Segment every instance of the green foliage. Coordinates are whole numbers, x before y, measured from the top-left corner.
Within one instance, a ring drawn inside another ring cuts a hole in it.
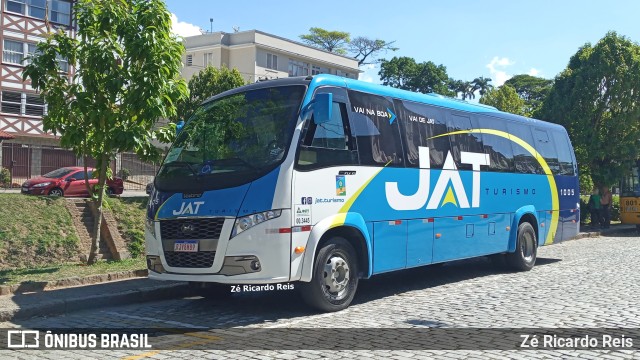
[[[612,196],[612,201],[610,213],[611,215],[611,221],[620,221],[620,201],[619,196]]]
[[[10,185],[11,177],[9,169],[0,167],[0,184],[5,185]]]
[[[0,194],[0,268],[14,268],[28,266],[40,266],[58,262],[73,261],[78,259],[77,254],[79,241],[72,223],[71,217],[64,205],[66,200],[62,198],[27,196],[20,194]]]
[[[387,41],[380,39],[373,39],[362,36],[358,36],[351,40],[349,32],[331,31],[316,27],[311,27],[308,34],[299,36],[306,44],[337,54],[344,55],[348,54],[358,60],[358,66],[380,62],[376,59],[380,53],[390,51],[396,51],[399,49],[393,46],[396,41]]]
[[[553,80],[533,76],[526,74],[521,74],[514,76],[505,82],[505,84],[513,87],[520,97],[525,103],[525,113],[529,116],[537,116],[537,113],[548,95],[553,85]]]
[[[176,102],[187,96],[186,84],[180,75],[183,44],[171,34],[170,14],[162,0],[116,0],[106,1],[78,0],[73,11],[78,30],[75,38],[61,31],[49,35],[46,40],[38,45],[38,52],[26,67],[23,75],[43,97],[48,106],[48,114],[43,119],[44,130],[59,134],[61,146],[73,149],[77,155],[90,156],[97,160],[98,178],[98,207],[101,212],[109,161],[119,152],[134,151],[144,160],[159,159],[159,151],[150,142],[155,136],[154,125],[159,118],[169,118],[176,115]],[[57,59],[61,57],[67,59],[69,63],[77,65],[73,80],[61,75]],[[97,226],[88,263],[95,261],[100,228]]]
[[[472,81],[471,82],[473,88],[473,92],[478,91],[481,96],[485,95],[486,92],[494,88],[495,87],[489,83],[493,80],[490,78],[486,78],[481,76],[477,78],[476,78]],[[475,99],[475,94],[474,97]]]
[[[393,46],[395,41],[388,42],[380,39],[372,39],[365,37],[359,36],[350,41],[348,47],[350,53],[354,58],[358,59],[358,66],[379,62],[378,60],[374,60],[381,52],[392,51],[396,51],[399,49]]]
[[[572,141],[581,171],[589,172],[597,185],[614,185],[621,176],[640,156],[640,67],[640,45],[611,31],[594,46],[588,43],[583,46],[571,58],[567,67],[556,79],[553,87],[541,109],[541,117],[558,123],[566,127]]]
[[[347,52],[346,46],[350,41],[350,34],[347,32],[326,30],[318,27],[311,27],[309,30],[309,34],[301,35],[300,38],[307,44],[336,54],[345,55]]]
[[[144,226],[145,222],[148,197],[139,197],[131,198],[109,198],[105,200],[118,224],[118,229],[122,235],[127,244],[128,249],[132,257],[139,257],[145,255],[144,233]]]
[[[383,84],[394,87],[411,91],[426,93],[434,92],[442,95],[451,96],[456,95],[449,88],[449,78],[447,74],[446,67],[442,65],[437,65],[430,61],[421,63],[417,63],[414,58],[406,57],[395,57],[390,60],[382,60],[379,74]]]
[[[193,116],[194,112],[202,102],[210,97],[231,89],[244,85],[246,83],[237,69],[231,70],[223,67],[219,69],[211,66],[207,66],[191,78],[188,85],[190,96],[177,104],[177,118],[181,120],[187,120]]]
[[[581,193],[586,194],[590,194],[591,190],[593,189],[595,184],[594,184],[592,179],[589,173],[587,172],[580,172],[579,177],[579,184],[581,192]]]
[[[456,80],[450,79],[448,83],[448,86],[451,91],[455,93],[455,96],[458,96],[459,93],[463,101],[467,99],[467,98],[471,99],[475,99],[475,92],[474,85],[469,81]]]
[[[121,168],[119,172],[118,171],[118,176],[124,181],[126,181],[129,177],[131,175],[130,171],[126,168]]]
[[[493,106],[502,111],[503,111],[519,115],[526,115],[524,108],[526,107],[524,101],[519,97],[514,88],[506,84],[495,89],[488,90],[485,95],[480,98],[479,102],[482,104]]]

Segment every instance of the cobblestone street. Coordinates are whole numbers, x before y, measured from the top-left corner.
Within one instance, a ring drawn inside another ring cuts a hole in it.
[[[304,358],[391,358],[395,359],[442,358],[581,358],[640,359],[640,352],[629,350],[576,351],[456,350],[449,351],[399,350],[258,350],[213,351],[219,338],[213,329],[226,328],[249,328],[257,330],[271,328],[427,328],[432,327],[461,328],[640,328],[640,237],[630,232],[614,237],[585,238],[539,249],[538,262],[532,271],[521,273],[508,272],[497,269],[485,258],[457,262],[438,267],[430,267],[386,274],[361,282],[354,303],[346,311],[318,315],[306,307],[295,290],[232,294],[232,298],[214,300],[198,297],[184,298],[78,312],[63,316],[36,318],[15,323],[0,324],[4,327],[47,328],[189,328],[202,330],[192,333],[175,335],[172,349],[106,351],[102,350],[46,351],[34,350],[0,351],[0,358],[38,359],[123,358],[137,359],[192,358],[222,359],[227,358],[283,359]],[[393,333],[388,331],[389,337],[380,341],[394,342]],[[251,344],[251,336],[246,336],[242,341]]]

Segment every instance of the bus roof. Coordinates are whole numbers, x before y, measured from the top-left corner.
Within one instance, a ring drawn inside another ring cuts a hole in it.
[[[239,92],[275,86],[302,85],[308,86],[312,89],[322,86],[330,86],[345,87],[353,90],[385,96],[456,110],[487,115],[508,120],[527,123],[545,127],[563,127],[560,125],[537,119],[530,118],[501,111],[494,107],[482,104],[472,103],[462,100],[444,96],[434,93],[424,94],[371,83],[328,74],[318,74],[318,75],[302,77],[293,77],[261,81],[224,92],[207,99],[205,103],[218,98]]]

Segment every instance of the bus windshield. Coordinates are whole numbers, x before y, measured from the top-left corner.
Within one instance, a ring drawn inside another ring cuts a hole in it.
[[[640,196],[640,167],[634,167],[629,174],[624,177],[621,183],[621,196],[630,196],[635,197]]]
[[[238,186],[252,181],[264,175],[278,166],[284,159],[286,150],[289,146],[300,106],[306,87],[298,85],[259,89],[234,94],[203,104],[188,121],[166,156],[155,180],[155,185],[159,190],[175,192],[196,192]]]

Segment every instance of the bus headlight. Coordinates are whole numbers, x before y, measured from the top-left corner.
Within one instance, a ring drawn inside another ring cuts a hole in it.
[[[281,216],[282,210],[270,210],[268,211],[262,212],[238,218],[235,222],[231,237],[234,237],[244,231],[252,227],[261,223]]]

